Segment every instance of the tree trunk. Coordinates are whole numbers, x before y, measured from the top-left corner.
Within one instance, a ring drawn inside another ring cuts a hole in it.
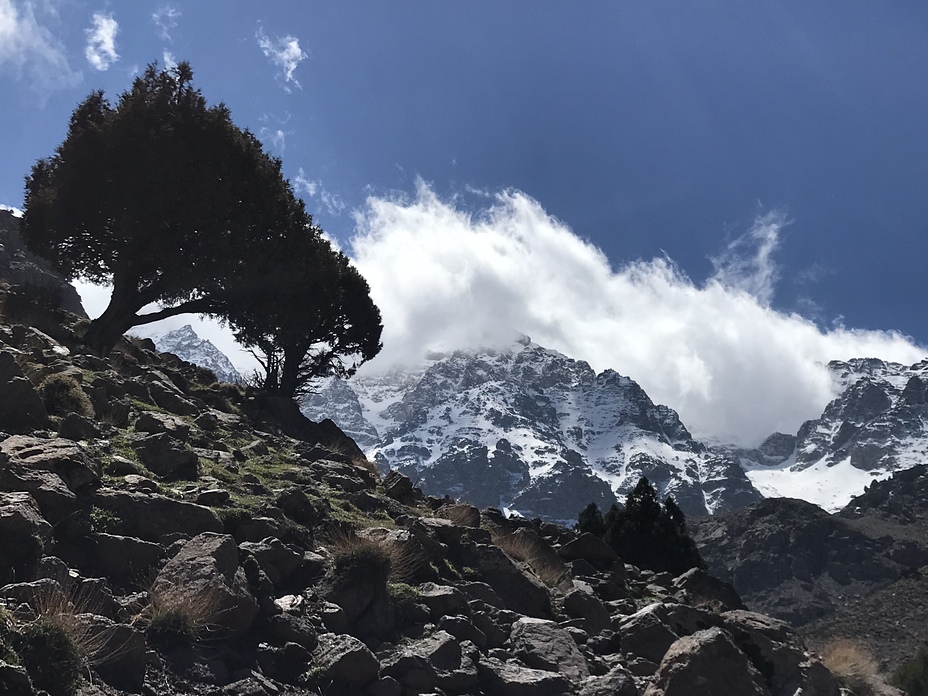
[[[133,326],[137,310],[141,307],[136,296],[123,292],[119,292],[115,284],[110,303],[100,317],[93,320],[83,338],[83,342],[96,354],[102,356],[108,355],[123,334]]]

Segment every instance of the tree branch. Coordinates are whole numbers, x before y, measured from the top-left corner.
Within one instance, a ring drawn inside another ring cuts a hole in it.
[[[172,307],[162,309],[156,312],[145,314],[135,315],[132,326],[143,325],[181,314],[189,313],[198,314],[208,313],[213,308],[214,304],[210,298],[200,298],[202,299],[188,301]]]

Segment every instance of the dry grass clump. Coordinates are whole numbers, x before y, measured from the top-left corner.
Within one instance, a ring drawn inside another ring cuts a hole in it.
[[[479,510],[473,506],[465,504],[457,504],[452,504],[444,505],[437,510],[435,515],[448,520],[459,526],[479,528],[481,519]]]
[[[132,621],[143,626],[148,637],[155,644],[174,647],[188,645],[206,637],[219,630],[218,620],[224,611],[219,594],[208,589],[198,593],[185,592],[173,587],[155,586],[149,592],[149,605]]]
[[[565,581],[569,579],[569,572],[565,564],[545,542],[530,534],[508,533],[494,527],[491,531],[491,537],[494,544],[515,560],[526,563],[540,580],[549,587],[556,587]]]
[[[415,547],[413,542],[407,543],[387,538],[362,537],[350,531],[342,531],[330,536],[329,546],[337,574],[349,578],[367,578],[378,583],[383,582],[405,583],[413,580],[426,562],[424,555]]]
[[[77,380],[70,376],[63,374],[52,374],[45,378],[40,384],[37,390],[50,414],[63,416],[73,412],[85,417],[94,417],[94,411],[93,404]]]
[[[883,681],[879,674],[877,662],[868,648],[857,641],[847,638],[838,638],[828,643],[821,652],[821,658],[823,663],[836,678],[841,685],[851,690],[855,696],[876,696],[880,693],[878,686]]]

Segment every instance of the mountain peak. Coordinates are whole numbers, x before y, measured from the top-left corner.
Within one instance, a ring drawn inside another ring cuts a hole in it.
[[[172,353],[183,359],[211,370],[215,373],[218,380],[226,382],[239,383],[244,381],[241,374],[237,370],[227,356],[223,353],[210,341],[199,336],[189,323],[180,328],[173,330],[154,340],[158,351]]]

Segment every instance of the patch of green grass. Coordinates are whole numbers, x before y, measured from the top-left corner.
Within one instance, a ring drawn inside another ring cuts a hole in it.
[[[98,533],[117,533],[121,525],[121,521],[119,517],[112,512],[96,506],[90,508],[89,516],[89,520],[91,531]]]
[[[34,686],[38,689],[43,689],[53,696],[73,696],[80,685],[83,659],[77,646],[64,628],[56,622],[41,617],[35,621],[25,626],[19,635],[17,650]]]

